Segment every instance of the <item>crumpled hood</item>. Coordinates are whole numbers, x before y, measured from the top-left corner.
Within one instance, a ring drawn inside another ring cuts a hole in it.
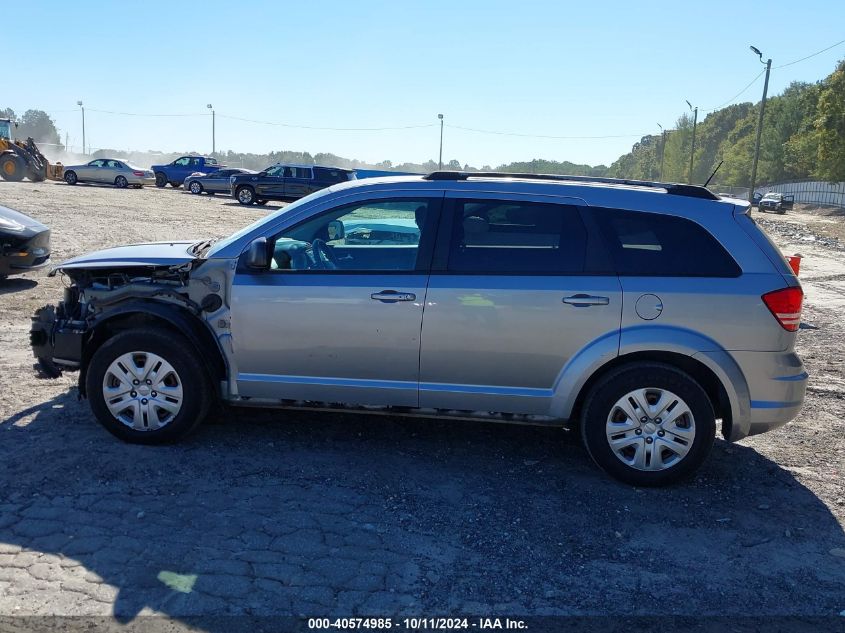
[[[180,265],[195,260],[195,256],[190,253],[189,249],[195,242],[186,242],[158,242],[129,245],[110,248],[93,252],[67,260],[59,264],[51,271],[51,275],[57,271],[90,268],[151,267]]]
[[[24,214],[4,206],[0,206],[0,230],[15,231],[20,231],[23,229],[31,229],[36,232],[44,230],[48,228],[36,220]]]

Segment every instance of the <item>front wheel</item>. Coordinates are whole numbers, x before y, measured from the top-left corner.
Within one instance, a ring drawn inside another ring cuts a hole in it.
[[[162,172],[156,172],[155,177],[155,185],[159,188],[163,188],[167,185],[168,181],[166,175]]]
[[[196,351],[183,337],[163,329],[143,327],[124,331],[107,340],[93,355],[87,371],[86,388],[91,407],[98,420],[109,432],[127,442],[143,444],[165,444],[179,439],[195,428],[206,415],[213,396],[207,372]]]
[[[64,175],[64,179],[67,184],[71,185],[75,185],[78,183],[78,179],[77,174],[73,171],[67,171]]]
[[[192,194],[198,195],[202,193],[203,189],[202,185],[198,181],[194,181],[190,183],[189,189]]]
[[[115,178],[114,187],[123,189],[128,187],[128,181],[124,176],[120,175]]]
[[[699,468],[711,450],[715,435],[715,416],[712,404],[704,389],[687,373],[663,363],[634,363],[612,371],[598,382],[587,397],[582,413],[582,438],[591,457],[605,471],[621,481],[638,486],[655,486],[671,484],[691,475]]]
[[[255,194],[253,189],[249,186],[245,186],[237,189],[236,194],[237,199],[240,204],[247,205],[252,205],[255,201]]]

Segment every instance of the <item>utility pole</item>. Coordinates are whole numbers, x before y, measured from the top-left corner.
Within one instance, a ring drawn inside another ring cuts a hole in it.
[[[215,119],[215,112],[213,108],[212,104],[207,104],[207,108],[211,110],[212,118],[212,144],[213,148],[212,150],[212,154],[216,154],[216,142]]]
[[[442,170],[443,163],[442,162],[443,138],[444,116],[443,114],[437,114],[440,121],[440,139],[439,162],[439,170]]]
[[[659,179],[662,183],[664,175],[664,165],[665,149],[666,135],[666,131],[660,123],[656,123],[661,130],[662,139],[661,146],[660,169],[660,174]]]
[[[691,103],[687,100],[687,104],[694,113],[694,119],[689,165],[688,180],[688,184],[691,184],[693,175],[695,145],[696,134],[698,106],[693,107]]]
[[[755,149],[752,164],[752,168],[749,193],[749,202],[753,204],[754,192],[756,181],[757,168],[760,150],[761,134],[769,80],[772,61],[771,57],[765,62],[763,62],[761,51],[754,46],[750,46],[751,51],[758,55],[760,62],[766,64],[766,72],[763,93],[759,113],[756,132]]]
[[[83,103],[80,99],[77,103],[79,107],[80,105],[82,116],[82,137],[83,141],[82,146],[82,154],[85,155],[86,153],[85,128],[85,112]]]

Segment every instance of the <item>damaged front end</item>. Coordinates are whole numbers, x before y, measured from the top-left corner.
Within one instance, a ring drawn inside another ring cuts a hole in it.
[[[190,299],[187,289],[190,264],[168,267],[108,268],[57,270],[67,277],[71,283],[64,291],[63,299],[56,305],[47,305],[37,310],[32,319],[30,342],[40,370],[48,377],[59,377],[64,370],[79,370],[86,360],[86,348],[98,323],[110,315],[114,308],[129,301],[164,301],[199,314],[202,308]]]
[[[225,375],[224,364],[216,339],[228,333],[228,309],[226,294],[229,264],[224,259],[211,264],[202,256],[214,241],[208,240],[201,242],[161,242],[117,247],[88,254],[64,262],[49,273],[50,277],[60,272],[68,283],[62,300],[56,306],[48,305],[38,309],[32,319],[30,342],[40,370],[48,377],[58,377],[65,370],[79,370],[80,395],[85,396],[84,383],[88,362],[101,344],[119,331],[135,327],[152,325],[178,331],[194,344],[216,377]],[[201,266],[204,273],[196,274]]]

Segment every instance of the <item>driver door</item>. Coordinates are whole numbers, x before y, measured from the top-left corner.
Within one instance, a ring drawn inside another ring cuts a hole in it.
[[[433,244],[443,195],[416,196],[373,199],[335,207],[268,238],[274,250],[270,269],[253,271],[240,265],[232,287],[232,337],[237,367],[237,389],[241,396],[367,405],[418,406],[420,334]],[[381,231],[378,238],[367,242],[366,221],[377,221]],[[416,240],[406,237],[409,221],[421,227]],[[346,244],[345,223],[355,228],[354,243]],[[397,227],[395,240],[383,228],[391,223]]]

